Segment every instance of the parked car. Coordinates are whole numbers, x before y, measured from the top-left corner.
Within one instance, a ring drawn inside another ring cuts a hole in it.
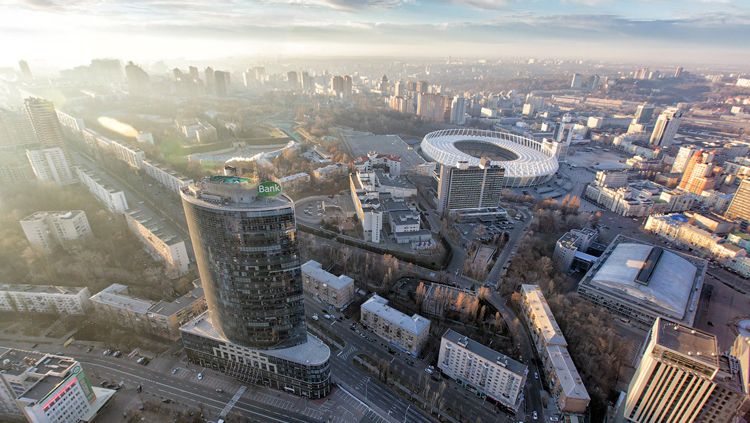
[[[199,380],[203,380],[204,376],[202,372],[201,372],[197,374],[197,379]]]

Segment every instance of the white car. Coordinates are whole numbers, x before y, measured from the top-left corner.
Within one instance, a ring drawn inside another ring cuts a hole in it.
[[[532,416],[533,420],[537,420],[538,416],[536,411],[533,411]]]
[[[197,378],[198,380],[202,380],[203,378],[204,377],[202,372],[201,372],[197,374]]]
[[[434,371],[428,367],[429,368],[425,368],[425,372],[429,374],[433,374]]]

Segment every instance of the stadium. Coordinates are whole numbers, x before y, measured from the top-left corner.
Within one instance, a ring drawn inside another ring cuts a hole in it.
[[[558,159],[557,154],[560,144],[552,141],[537,141],[533,139],[505,132],[471,129],[449,129],[428,133],[421,142],[421,149],[424,154],[437,163],[435,179],[437,180],[436,209],[442,213],[448,213],[458,210],[497,207],[500,201],[501,192],[504,188],[527,187],[542,183],[550,179],[558,169]]]
[[[540,184],[550,179],[558,171],[557,144],[549,141],[544,142],[505,132],[471,129],[446,129],[426,134],[421,143],[421,149],[430,158],[442,166],[456,168],[460,165],[479,166],[481,157],[488,157],[493,163],[504,168],[503,187],[526,187]]]

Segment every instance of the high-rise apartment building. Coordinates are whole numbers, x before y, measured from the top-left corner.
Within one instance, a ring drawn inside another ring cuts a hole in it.
[[[18,147],[25,147],[37,143],[35,135],[29,121],[23,114],[15,111],[0,108],[0,150],[10,149],[14,149]]]
[[[311,398],[322,398],[330,392],[329,348],[306,331],[299,252],[293,201],[282,193],[279,185],[272,182],[257,183],[245,178],[225,176],[211,176],[188,186],[181,193],[196,260],[209,311],[181,327],[183,341],[189,360],[219,370],[245,381],[264,384]]]
[[[654,110],[654,106],[646,103],[637,106],[634,118],[633,117],[632,123],[637,124],[646,124],[650,122],[653,115]]]
[[[678,173],[682,174],[685,170],[689,162],[696,150],[696,147],[689,145],[685,146],[681,146],[679,149],[674,161],[671,169],[671,173]]]
[[[685,191],[695,194],[700,195],[703,191],[712,189],[714,187],[713,168],[714,153],[701,150],[697,150],[688,161],[685,166],[679,188]]]
[[[436,122],[440,122],[444,121],[444,112],[445,114],[444,100],[443,96],[437,94],[423,93],[419,93],[417,97],[417,115],[418,115],[427,120]]]
[[[725,214],[726,217],[732,219],[740,219],[750,223],[750,179],[746,179],[741,181],[739,186],[735,193],[729,206]]]
[[[29,81],[33,79],[33,77],[30,68],[28,64],[25,60],[20,60],[19,63],[19,68],[21,76],[23,79]]]
[[[40,211],[24,218],[20,222],[27,239],[32,246],[49,252],[55,244],[59,245],[63,245],[68,241],[76,240],[91,235],[91,229],[88,221],[85,212],[81,210],[75,210],[71,211]]]
[[[438,197],[438,211],[442,212],[455,209],[474,208],[495,207],[499,206],[500,196],[503,186],[504,168],[497,164],[493,164],[489,159],[483,158],[478,166],[472,166],[465,163],[460,163],[455,167],[441,165],[439,172]]]
[[[582,75],[578,73],[574,73],[571,81],[570,88],[575,89],[580,89],[583,87],[584,79]]]
[[[743,387],[735,357],[720,354],[715,335],[657,317],[640,352],[640,360],[629,386],[621,411],[624,421],[634,423],[668,422],[673,423],[711,422],[722,423],[733,421],[748,398]]]
[[[230,73],[228,72],[216,70],[214,73],[214,93],[218,96],[226,96],[230,89],[231,80],[230,79]]]
[[[75,183],[76,180],[71,170],[63,149],[59,147],[55,147],[38,150],[27,150],[26,154],[32,169],[38,181],[52,182],[58,185],[67,185]]]
[[[663,111],[658,117],[654,128],[650,138],[650,144],[659,147],[667,147],[672,144],[681,122],[682,111],[674,107],[670,107]]]
[[[209,66],[205,68],[204,72],[204,76],[206,85],[206,89],[208,93],[213,93],[214,91],[215,80],[214,69]]]
[[[450,123],[454,124],[461,125],[465,124],[466,120],[466,98],[458,96],[452,100],[450,110]]]
[[[125,72],[129,91],[131,95],[133,94],[138,95],[147,93],[149,86],[149,75],[140,67],[131,61],[125,67]],[[191,70],[195,69],[197,75],[197,69],[191,66]]]
[[[24,104],[26,113],[35,135],[40,145],[45,148],[61,147],[62,149],[64,140],[62,129],[53,103],[43,98],[26,98]]]

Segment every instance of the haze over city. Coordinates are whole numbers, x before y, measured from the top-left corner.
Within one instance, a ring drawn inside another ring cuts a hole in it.
[[[367,0],[159,1],[112,1],[4,0],[0,5],[0,35],[4,41],[0,61],[4,65],[12,64],[15,57],[23,56],[51,68],[79,64],[93,57],[124,57],[141,62],[176,59],[202,60],[229,57],[385,56],[394,57],[439,57],[460,55],[474,57],[538,56],[626,62],[642,61],[720,64],[730,66],[749,63],[745,42],[750,36],[750,3],[743,1],[704,0],[666,1],[551,0],[529,1],[499,0]]]

